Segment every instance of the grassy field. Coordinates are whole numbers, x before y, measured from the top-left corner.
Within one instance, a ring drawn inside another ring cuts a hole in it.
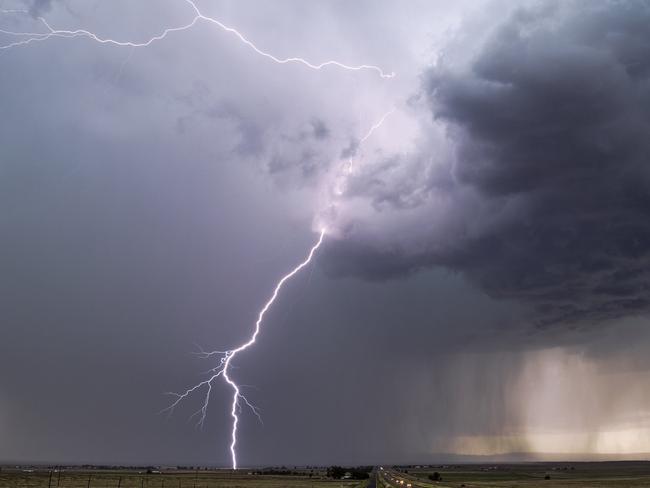
[[[449,465],[432,468],[407,469],[408,474],[392,472],[393,477],[406,482],[399,488],[404,488],[410,483],[413,488],[449,488],[536,488],[540,487],[551,488],[631,488],[650,487],[650,462],[601,462],[599,463],[536,463],[473,465]],[[387,477],[378,483],[379,488],[395,487],[399,484]],[[438,482],[430,481],[428,476],[438,471],[443,480]]]
[[[136,471],[115,471],[95,470],[89,471],[73,470],[65,470],[60,473],[43,470],[28,472],[22,470],[5,468],[0,473],[0,488],[7,488],[201,488],[335,488],[364,488],[368,482],[328,480],[317,475],[312,477],[304,476],[253,475],[245,472],[237,473],[227,470],[219,471],[179,472],[174,471],[150,474],[140,473]]]

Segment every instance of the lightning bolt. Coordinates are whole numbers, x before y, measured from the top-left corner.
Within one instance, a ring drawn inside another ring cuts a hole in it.
[[[384,79],[394,78],[395,72],[387,73],[377,66],[367,64],[348,65],[332,59],[317,64],[300,57],[278,57],[260,48],[238,30],[202,13],[194,0],[183,0],[191,9],[194,15],[189,21],[178,26],[167,27],[158,34],[143,41],[119,40],[102,37],[86,29],[64,30],[55,28],[42,16],[35,17],[45,32],[15,31],[0,28],[0,33],[10,37],[13,41],[0,45],[0,52],[58,38],[68,39],[75,38],[85,38],[100,44],[133,48],[144,48],[163,40],[172,34],[189,30],[201,22],[212,25],[233,36],[258,55],[278,64],[299,64],[309,69],[319,71],[329,66],[351,71],[372,71]],[[236,348],[224,351],[205,351],[200,348],[195,354],[202,359],[218,358],[217,365],[206,372],[208,378],[180,393],[168,392],[175,400],[162,411],[171,415],[176,407],[193,394],[204,389],[205,393],[200,408],[190,416],[190,420],[198,416],[197,427],[203,428],[214,382],[221,377],[231,388],[233,392],[231,407],[232,427],[230,449],[233,470],[238,468],[236,451],[239,416],[243,403],[261,420],[259,411],[243,394],[241,390],[243,386],[236,383],[230,375],[233,366],[232,362],[238,354],[254,345],[261,330],[265,315],[275,302],[284,285],[310,263],[325,238],[326,228],[322,225],[318,238],[310,250],[306,258],[278,281],[271,296],[259,312],[252,334],[248,340]],[[360,140],[356,147],[361,146],[383,123],[394,110],[390,110]],[[22,9],[4,10],[0,9],[0,15],[30,16],[29,11]],[[352,172],[353,156],[348,159],[343,171],[348,175]]]
[[[222,371],[224,379],[233,389],[233,397],[231,409],[231,415],[233,419],[230,448],[232,459],[233,469],[237,468],[236,448],[237,438],[237,431],[239,420],[237,413],[239,406],[239,400],[242,399],[255,411],[254,407],[241,395],[240,388],[228,375],[228,369],[233,358],[240,352],[245,350],[254,344],[261,328],[262,322],[266,313],[275,301],[284,284],[310,263],[315,253],[322,244],[326,230],[322,229],[318,239],[311,249],[305,260],[298,265],[281,279],[277,284],[271,296],[259,313],[255,326],[254,333],[248,341],[227,354]]]
[[[199,417],[196,427],[203,427],[214,381],[221,376],[233,390],[233,394],[230,413],[232,418],[232,425],[230,451],[233,469],[238,469],[236,450],[238,426],[240,420],[238,415],[242,408],[241,401],[261,420],[259,410],[241,393],[241,386],[236,383],[229,374],[232,365],[232,361],[236,355],[254,345],[260,332],[265,315],[276,300],[285,283],[296,275],[311,262],[316,252],[320,247],[326,235],[326,227],[321,227],[318,239],[312,247],[304,260],[278,281],[271,296],[261,309],[256,320],[253,332],[248,341],[234,349],[223,351],[205,351],[199,347],[196,356],[202,359],[219,358],[218,365],[208,371],[209,378],[196,384],[182,393],[167,393],[175,397],[175,401],[162,411],[171,414],[175,408],[184,400],[197,391],[205,387],[206,392],[200,409],[189,418]],[[391,109],[382,116],[367,132],[359,141],[356,147],[361,147],[396,109]],[[352,156],[346,161],[347,169],[343,178],[345,178],[350,174],[354,156]]]
[[[384,114],[367,132],[359,141],[354,149],[354,153],[340,166],[337,172],[334,176],[333,184],[331,190],[336,197],[340,197],[344,194],[348,180],[354,169],[354,159],[356,155],[356,150],[362,147],[365,142],[373,135],[373,133],[383,125],[388,117],[394,113],[396,109],[394,108]],[[330,212],[335,208],[335,203],[328,199],[326,206]]]
[[[208,371],[209,378],[189,388],[182,393],[167,393],[175,397],[174,402],[162,411],[171,414],[180,403],[194,393],[204,387],[206,391],[201,408],[189,418],[199,417],[196,427],[203,427],[214,381],[221,376],[232,389],[233,393],[230,413],[232,418],[232,425],[230,451],[233,469],[237,469],[237,456],[236,452],[239,417],[242,402],[261,420],[259,410],[241,393],[241,386],[236,383],[229,374],[232,365],[232,361],[236,355],[254,345],[260,332],[265,315],[276,300],[285,283],[297,274],[310,263],[325,238],[327,228],[321,227],[318,239],[312,247],[304,260],[278,281],[271,296],[261,309],[256,320],[253,332],[248,341],[234,349],[223,351],[205,351],[201,348],[195,353],[199,358],[206,359],[216,357],[220,358],[217,366]],[[391,109],[382,116],[367,132],[359,141],[356,147],[361,147],[396,109]],[[350,174],[354,156],[352,156],[346,161],[347,169],[343,178],[345,178]]]
[[[198,357],[206,359],[216,356],[220,358],[217,366],[209,371],[210,377],[181,393],[168,393],[176,398],[174,402],[162,412],[172,413],[174,408],[193,393],[202,388],[207,388],[201,408],[190,417],[199,416],[198,427],[202,427],[204,423],[214,380],[221,376],[233,391],[231,409],[232,425],[230,451],[233,469],[238,469],[236,450],[239,415],[241,408],[241,402],[245,403],[261,421],[258,409],[241,393],[241,386],[236,383],[229,374],[232,367],[232,361],[238,354],[254,345],[261,330],[265,315],[276,300],[285,283],[291,279],[310,263],[323,241],[327,230],[323,228],[320,232],[317,241],[311,248],[306,258],[278,281],[271,296],[261,309],[256,320],[253,332],[248,341],[233,349],[225,351],[205,351],[201,349],[196,353]]]
[[[372,136],[374,132],[382,126],[387,118],[395,112],[395,107],[384,114],[368,131],[360,140],[356,147],[359,148]],[[354,158],[354,153],[348,160],[344,168],[344,172],[348,174],[352,173],[353,164]]]
[[[102,37],[90,31],[83,29],[69,30],[55,29],[41,16],[35,17],[45,28],[47,32],[19,32],[0,29],[0,33],[17,38],[17,40],[0,46],[0,50],[5,50],[38,42],[46,41],[53,38],[69,38],[84,37],[101,44],[108,44],[121,47],[131,47],[136,48],[147,47],[166,38],[171,34],[188,30],[192,28],[200,22],[208,23],[217,27],[223,31],[233,35],[242,43],[259,55],[279,64],[297,63],[313,70],[321,70],[329,66],[334,66],[345,70],[354,71],[368,70],[376,72],[381,78],[394,78],[395,72],[386,73],[380,67],[366,64],[358,65],[348,65],[335,60],[330,60],[316,64],[300,57],[293,57],[281,58],[261,49],[239,31],[233,27],[227,25],[215,18],[204,15],[193,0],[183,0],[194,11],[194,17],[188,22],[179,26],[166,28],[160,33],[144,41],[139,42],[131,41],[123,41]],[[15,10],[0,10],[0,14],[13,14],[30,15],[27,10]]]

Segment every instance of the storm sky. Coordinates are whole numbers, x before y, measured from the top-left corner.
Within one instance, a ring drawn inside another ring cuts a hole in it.
[[[349,71],[332,66],[316,71],[299,64],[278,64],[260,56],[233,36],[205,22],[144,48],[106,46],[83,37],[51,39],[0,51],[0,462],[229,464],[229,388],[217,381],[203,431],[187,420],[202,402],[198,395],[168,417],[157,413],[170,403],[167,391],[184,391],[214,365],[192,355],[192,350],[232,348],[245,340],[277,280],[303,258],[324,225],[328,234],[312,266],[288,284],[267,316],[258,344],[238,357],[233,374],[261,411],[264,423],[244,411],[239,444],[240,465],[412,462],[434,462],[448,452],[461,456],[553,453],[582,458],[650,453],[649,326],[650,198],[650,5],[644,1],[381,1],[203,1],[197,3],[204,13],[240,30],[258,46],[277,56],[378,66],[397,77],[385,80],[372,71]],[[194,18],[185,1],[4,1],[0,18],[0,30],[42,33],[41,15],[54,29],[87,29],[102,37],[140,42]],[[361,144],[369,129],[389,112],[382,125]],[[0,47],[16,37],[0,34]]]

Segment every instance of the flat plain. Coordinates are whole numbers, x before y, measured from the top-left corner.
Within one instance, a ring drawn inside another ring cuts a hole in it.
[[[523,488],[633,488],[650,487],[650,462],[640,461],[625,462],[533,463],[471,465],[467,464],[446,465],[427,467],[408,467],[398,471],[387,469],[385,475],[381,476],[376,485],[380,488],[405,488],[410,484],[412,488]],[[439,473],[440,481],[431,481],[435,473]]]
[[[62,470],[36,469],[32,470],[3,468],[0,474],[0,488],[7,488],[255,488],[365,488],[369,481],[333,480],[325,477],[325,473],[320,471],[313,473],[311,479],[307,472],[296,475],[285,476],[269,475],[256,475],[243,469],[236,472],[229,470],[212,470],[190,471],[164,470],[159,473],[149,473],[132,470],[91,470],[69,469]]]
[[[409,483],[412,488],[635,488],[650,488],[650,462],[633,461],[629,462],[557,463],[467,464],[409,467],[397,469],[385,468],[379,472],[376,488],[406,488]],[[303,470],[294,475],[256,474],[252,471],[242,470],[235,472],[228,470],[166,470],[150,473],[130,469],[86,469],[70,468],[59,471],[42,468],[4,468],[0,472],[0,488],[257,488],[365,488],[369,486],[368,480],[362,481],[328,479],[323,469]],[[442,480],[432,482],[433,473],[438,473]]]

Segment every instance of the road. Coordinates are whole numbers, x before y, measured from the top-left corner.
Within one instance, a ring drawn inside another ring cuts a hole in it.
[[[370,474],[370,480],[367,486],[367,488],[376,488],[377,473],[378,472],[374,471]]]
[[[419,488],[423,486],[428,487],[432,485],[425,484],[416,478],[412,476],[385,468],[380,468],[377,472],[377,476],[382,476],[383,481],[387,483],[390,486],[396,488]]]

